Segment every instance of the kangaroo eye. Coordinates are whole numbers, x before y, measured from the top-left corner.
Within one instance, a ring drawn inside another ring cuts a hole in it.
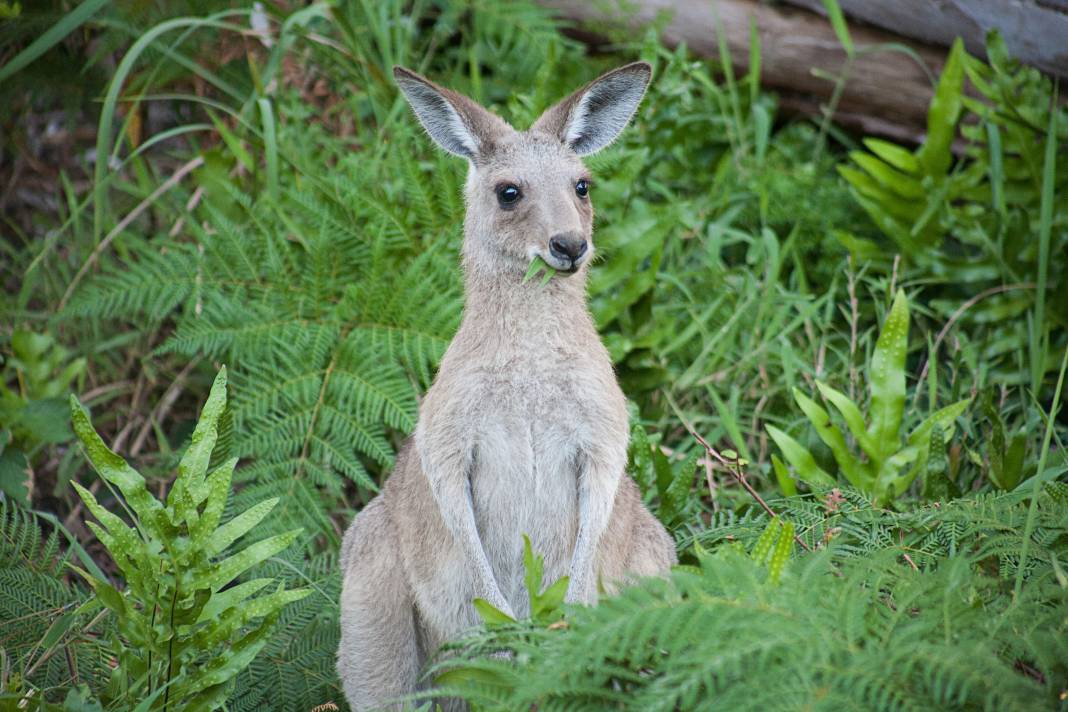
[[[507,184],[498,188],[496,192],[499,204],[503,206],[509,206],[515,204],[520,198],[522,194],[518,187],[512,184]]]
[[[578,196],[583,198],[587,196],[589,191],[589,185],[586,179],[580,179],[575,186],[575,191]]]

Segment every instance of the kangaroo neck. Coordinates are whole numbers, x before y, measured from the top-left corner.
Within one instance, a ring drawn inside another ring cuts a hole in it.
[[[556,275],[544,284],[542,274],[524,282],[523,275],[516,272],[489,271],[465,261],[465,306],[460,331],[472,331],[504,348],[512,344],[520,345],[531,340],[543,339],[550,343],[558,340],[571,341],[579,335],[596,335],[596,330],[586,304],[586,267],[571,276]]]

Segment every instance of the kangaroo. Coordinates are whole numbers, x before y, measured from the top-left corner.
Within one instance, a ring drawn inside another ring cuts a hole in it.
[[[523,533],[544,558],[545,581],[568,575],[567,602],[595,604],[599,585],[608,592],[633,577],[663,575],[677,561],[673,539],[643,505],[636,483],[625,473],[629,432],[625,399],[586,305],[586,274],[593,255],[591,179],[581,159],[613,142],[633,116],[651,77],[651,66],[640,61],[608,72],[546,111],[528,131],[520,132],[470,99],[397,66],[393,76],[426,132],[442,149],[469,161],[462,256],[466,303],[460,326],[421,405],[415,435],[403,446],[383,490],[357,516],[344,537],[340,559],[343,579],[338,673],[354,710],[376,709],[419,689],[421,668],[438,647],[479,623],[471,600],[479,596],[514,618],[530,614],[523,579]],[[524,277],[536,256],[558,271],[546,285]]]

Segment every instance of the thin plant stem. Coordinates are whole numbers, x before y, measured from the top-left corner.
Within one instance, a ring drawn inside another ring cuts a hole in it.
[[[1048,414],[1041,452],[1036,472],[1033,477],[1033,481],[1030,504],[1023,534],[1022,548],[1019,561],[1014,590],[1014,604],[1019,601],[1034,527],[1037,509],[1037,501],[1040,494],[1043,474],[1052,438],[1055,419],[1058,410],[1066,369],[1068,369],[1068,348],[1066,348],[1063,357],[1053,399]]]
[[[855,401],[859,378],[859,374],[856,364],[856,357],[858,341],[859,303],[856,293],[856,282],[853,259],[851,254],[847,261],[847,285],[850,307],[850,339],[849,392],[850,398]]]
[[[745,490],[749,495],[753,497],[766,513],[773,518],[778,516],[760,495],[748,482],[737,461],[732,462],[728,460],[700,435],[691,429],[687,428],[692,437],[704,448],[708,456],[720,463],[727,471]],[[795,533],[794,539],[805,550],[811,552],[811,548]]]
[[[1035,289],[1035,283],[1022,283],[996,286],[985,290],[975,295],[964,303],[957,309],[939,332],[934,342],[928,358],[921,369],[918,379],[918,388],[922,385],[930,365],[930,359],[934,358],[938,350],[948,333],[965,312],[983,299],[1001,293],[1021,289]]]

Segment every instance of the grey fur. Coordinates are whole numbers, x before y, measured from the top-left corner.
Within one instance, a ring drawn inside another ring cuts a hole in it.
[[[592,203],[576,195],[573,185],[588,174],[566,133],[585,92],[598,91],[596,81],[551,110],[527,132],[519,133],[479,106],[404,69],[394,71],[428,133],[445,149],[470,159],[463,251],[466,305],[461,325],[443,359],[436,379],[421,405],[416,431],[398,456],[396,467],[380,494],[355,519],[342,544],[341,640],[337,666],[348,700],[355,710],[373,709],[418,688],[418,672],[435,649],[479,622],[471,601],[478,596],[518,618],[530,613],[523,583],[522,534],[545,559],[545,581],[569,575],[568,602],[596,603],[599,584],[610,592],[633,576],[663,575],[676,560],[673,540],[643,505],[636,484],[624,474],[629,431],[625,400],[585,303],[586,273],[592,255]],[[609,87],[582,117],[584,134],[603,144],[614,139],[636,107],[635,89],[619,90],[619,71],[607,75]],[[546,286],[522,278],[535,255],[563,268],[548,250],[549,237],[562,234],[583,236],[590,244],[573,276],[553,278]],[[504,182],[519,185],[524,196],[507,211],[499,206],[495,189]],[[650,75],[648,65],[628,65],[626,84],[643,75],[638,100]]]
[[[534,129],[556,135],[580,156],[592,154],[602,149],[614,141],[630,121],[642,98],[651,76],[651,66],[644,62],[635,62],[608,72],[574,93],[546,112],[534,125]]]

